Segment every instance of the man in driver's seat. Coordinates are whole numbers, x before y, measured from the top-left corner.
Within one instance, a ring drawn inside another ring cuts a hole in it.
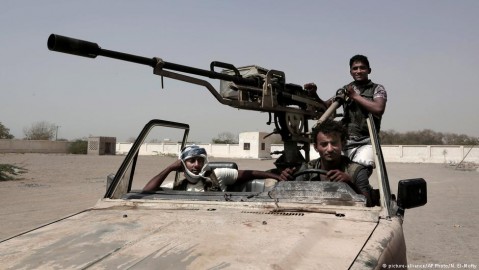
[[[282,171],[280,178],[283,180],[316,181],[326,181],[345,182],[354,189],[357,193],[362,194],[366,197],[368,206],[371,205],[371,188],[368,177],[368,169],[364,166],[358,163],[352,161],[347,157],[341,154],[347,139],[347,129],[339,122],[329,119],[313,128],[312,133],[312,138],[314,138],[314,148],[319,153],[320,158],[313,160],[299,168],[288,168]],[[294,172],[306,169],[321,169],[328,172],[325,174],[309,174],[300,176],[296,179],[292,176]]]
[[[268,172],[253,170],[238,170],[231,168],[217,168],[213,170],[209,168],[207,154],[205,149],[195,145],[184,148],[181,152],[178,160],[174,162],[153,178],[144,186],[143,191],[151,192],[157,190],[172,171],[180,171],[184,172],[185,178],[179,181],[174,183],[173,188],[175,190],[198,191],[196,192],[209,191],[225,191],[227,186],[237,183],[243,183],[251,180],[272,178],[280,181],[280,176],[276,174]]]

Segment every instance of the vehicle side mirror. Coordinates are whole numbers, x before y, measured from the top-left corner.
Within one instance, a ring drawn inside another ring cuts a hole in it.
[[[427,192],[426,181],[422,178],[412,179],[400,180],[398,184],[398,194],[397,205],[403,209],[407,209],[422,206],[427,203]]]

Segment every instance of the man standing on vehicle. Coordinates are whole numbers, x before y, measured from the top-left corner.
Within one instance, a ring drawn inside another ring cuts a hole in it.
[[[343,111],[344,115],[342,122],[348,128],[349,137],[344,149],[346,155],[354,161],[370,167],[374,167],[374,158],[370,141],[368,128],[366,120],[370,112],[373,117],[376,130],[379,134],[382,115],[384,114],[387,100],[387,93],[383,85],[373,83],[368,77],[371,72],[371,68],[367,57],[363,55],[355,55],[349,60],[350,74],[354,81],[339,89],[336,96],[324,102],[328,108],[340,95],[344,94]],[[303,87],[307,90],[314,91],[318,89],[314,83],[309,83]]]
[[[372,189],[369,183],[369,177],[367,168],[360,164],[352,161],[347,157],[341,154],[347,138],[347,130],[341,123],[327,118],[323,123],[314,127],[312,131],[312,136],[314,140],[314,148],[319,153],[320,158],[313,160],[308,163],[303,165],[298,171],[309,169],[321,169],[327,171],[327,174],[322,174],[312,177],[312,174],[301,176],[296,179],[292,176],[296,169],[292,168],[288,168],[282,171],[280,178],[283,180],[316,181],[322,181],[345,182],[355,190],[358,194],[362,194],[366,197],[368,206],[371,206],[371,193]]]
[[[217,168],[213,170],[209,168],[206,150],[196,145],[192,145],[184,148],[181,152],[178,160],[174,162],[153,178],[144,186],[143,191],[152,192],[157,190],[172,171],[180,171],[184,172],[185,178],[173,184],[173,190],[181,190],[202,192],[203,191],[225,191],[227,186],[237,183],[243,183],[251,180],[272,178],[280,181],[280,176],[276,174],[268,172],[252,170],[238,170],[231,168]]]

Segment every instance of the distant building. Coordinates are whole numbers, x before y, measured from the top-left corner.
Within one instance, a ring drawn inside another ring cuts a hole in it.
[[[267,158],[271,158],[271,143],[278,139],[274,135],[266,137],[269,133],[265,132],[244,132],[239,134],[239,145],[240,149],[239,150],[241,158],[260,158],[258,159]]]
[[[89,137],[88,140],[88,149],[87,154],[90,155],[115,155],[116,153],[116,137]]]

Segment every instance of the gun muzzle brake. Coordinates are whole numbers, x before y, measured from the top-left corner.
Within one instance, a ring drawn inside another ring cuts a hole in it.
[[[55,34],[51,34],[48,39],[47,45],[49,50],[71,54],[91,58],[95,58],[100,54],[101,48],[96,43],[90,42],[68,37]]]

